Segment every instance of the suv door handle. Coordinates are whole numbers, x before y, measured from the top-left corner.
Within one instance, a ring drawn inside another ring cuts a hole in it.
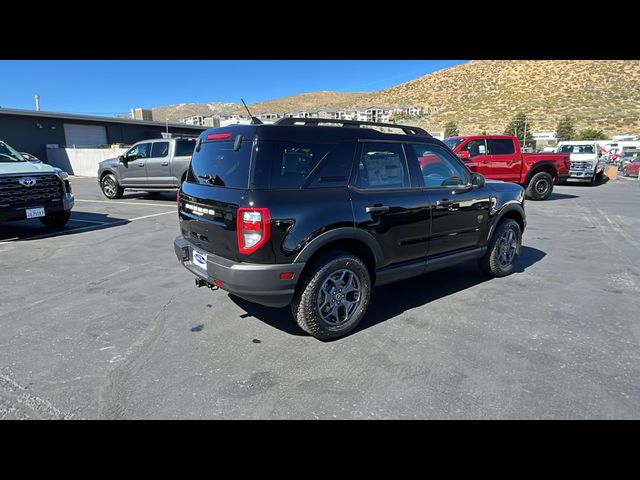
[[[169,162],[165,162],[161,163],[161,166],[168,166],[169,164]]]
[[[138,163],[139,168],[140,167],[144,167],[145,164],[143,163]]]
[[[366,213],[373,214],[383,214],[389,212],[390,208],[389,206],[370,206],[365,209]]]
[[[444,200],[437,201],[436,204],[436,209],[445,209],[445,208],[450,211],[455,211],[459,210],[460,206],[459,207],[459,202],[455,202],[447,199],[442,199]]]

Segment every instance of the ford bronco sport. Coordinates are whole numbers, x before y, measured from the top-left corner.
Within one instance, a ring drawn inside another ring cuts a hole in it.
[[[481,174],[471,172],[452,151],[421,128],[365,122],[286,118],[269,125],[239,125],[207,130],[198,138],[187,176],[177,195],[180,234],[173,243],[178,260],[196,276],[196,285],[222,289],[246,300],[271,307],[291,306],[293,316],[302,329],[321,340],[342,336],[354,328],[365,314],[374,285],[380,286],[475,258],[488,275],[503,276],[513,273],[526,223],[523,188],[516,184],[485,180]]]

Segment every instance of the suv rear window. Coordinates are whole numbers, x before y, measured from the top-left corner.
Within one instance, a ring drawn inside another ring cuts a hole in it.
[[[190,156],[193,154],[196,143],[196,141],[192,140],[182,139],[184,140],[176,140],[175,156]]]
[[[239,151],[234,151],[234,142],[225,142],[215,141],[213,142],[203,142],[199,152],[195,151],[192,158],[188,181],[212,186],[248,189],[250,155],[251,157],[252,141],[243,141]]]
[[[285,189],[316,188],[346,186],[350,172],[355,147],[354,143],[334,144],[325,144],[277,141],[265,141],[258,144],[256,159],[256,170],[254,174],[254,186],[258,188]]]

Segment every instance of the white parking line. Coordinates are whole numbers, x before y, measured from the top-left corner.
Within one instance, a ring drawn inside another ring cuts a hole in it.
[[[29,240],[40,239],[55,236],[63,235],[67,233],[73,232],[77,232],[96,228],[95,224],[90,226],[77,228],[71,228],[67,230],[59,232],[56,232],[23,238],[22,240]],[[125,220],[120,220],[122,221],[106,222],[101,223],[101,225],[116,225],[125,224],[128,222]],[[16,238],[0,242],[0,245],[13,242],[21,238],[16,237]]]
[[[83,231],[93,229],[97,226],[106,225],[122,225],[126,223],[149,218],[169,214],[177,214],[177,210],[172,210],[170,211],[164,212],[138,217],[123,220],[108,222],[101,222],[76,219],[70,219],[73,221],[85,222],[95,224],[85,227],[73,228],[60,232],[56,232],[23,238],[23,240],[28,240],[39,239],[66,234],[66,233]],[[20,237],[16,237],[0,241],[0,245],[13,242],[20,239]]]
[[[166,204],[156,204],[139,202],[111,201],[95,200],[75,199],[76,202],[102,203],[118,204],[131,205],[140,205],[160,207],[166,207]]]
[[[173,210],[169,211],[155,214],[138,217],[128,219],[129,221],[133,221],[145,219],[147,218],[159,216],[168,214],[172,214],[172,213],[177,215],[177,210]]]

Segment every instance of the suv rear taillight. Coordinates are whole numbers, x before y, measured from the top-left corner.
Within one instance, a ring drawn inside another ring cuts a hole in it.
[[[268,208],[239,208],[237,214],[237,237],[239,252],[243,254],[250,254],[254,252],[264,245],[270,239],[270,214]]]

